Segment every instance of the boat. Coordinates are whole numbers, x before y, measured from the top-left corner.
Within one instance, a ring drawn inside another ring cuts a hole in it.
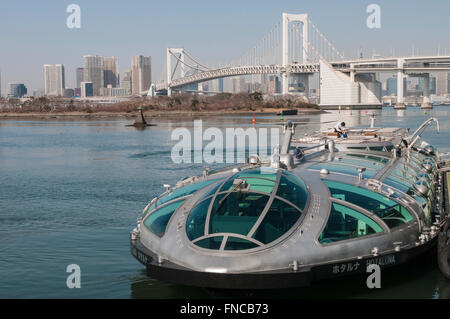
[[[282,112],[277,113],[277,115],[282,116],[287,116],[296,115],[298,114],[298,110],[296,109],[286,109],[284,110],[280,111]]]
[[[405,264],[436,247],[437,239],[448,235],[444,231],[449,219],[449,206],[447,189],[450,173],[450,163],[443,160],[439,151],[420,137],[424,130],[435,122],[439,130],[438,119],[430,118],[411,134],[408,130],[397,128],[384,129],[380,128],[350,129],[347,139],[331,136],[326,132],[316,132],[318,139],[296,146],[295,129],[303,124],[290,121],[282,122],[284,134],[283,142],[267,159],[251,154],[246,163],[214,171],[205,169],[201,175],[182,179],[175,186],[165,185],[166,190],[149,202],[143,211],[130,235],[130,247],[132,255],[145,266],[148,276],[158,280],[184,285],[224,289],[269,289],[308,286],[316,281],[352,275],[367,275],[367,267],[375,263],[382,269]],[[350,148],[351,141],[358,139],[358,148]],[[445,240],[439,240],[441,244],[448,250]]]

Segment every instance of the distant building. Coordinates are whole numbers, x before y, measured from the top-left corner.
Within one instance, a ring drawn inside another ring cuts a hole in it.
[[[393,95],[397,96],[397,78],[391,77],[386,80],[386,95]],[[404,96],[408,95],[407,94],[407,86],[408,88],[407,82],[407,78],[404,78],[403,93]]]
[[[36,89],[34,90],[33,91],[33,97],[41,97],[45,95],[45,90],[43,89]]]
[[[26,95],[27,94],[27,90],[26,86],[22,83],[8,83],[8,98],[20,98]]]
[[[217,79],[210,81],[210,83],[209,87],[211,92],[217,92],[222,93],[224,90],[224,83],[223,78],[218,78],[220,79]]]
[[[245,78],[240,76],[236,76],[238,77],[234,77],[230,78],[231,83],[231,93],[238,94],[236,93],[248,92],[248,87],[245,81]]]
[[[100,91],[100,95],[106,97],[114,97],[125,96],[129,95],[127,89],[123,88],[115,88],[111,86],[113,85],[108,85],[108,87],[106,88],[101,88]]]
[[[118,61],[117,57],[112,56],[114,57],[104,57],[104,86],[102,87],[107,88],[109,84],[110,85],[115,89],[118,85],[119,76],[118,75]]]
[[[74,97],[74,89],[70,89],[71,88],[67,89],[64,89],[64,93],[63,96],[69,98]]]
[[[81,95],[81,84],[80,82],[80,86],[79,88],[75,88],[74,91],[74,96],[76,97],[80,97]]]
[[[131,63],[132,79],[132,95],[138,95],[144,92],[149,90],[152,82],[151,75],[151,56],[146,57],[141,55],[132,57]]]
[[[430,77],[430,94],[436,94],[436,77]]]
[[[45,64],[44,67],[44,85],[45,95],[58,96],[63,96],[65,87],[65,74],[64,65],[60,64],[53,65]]]
[[[269,77],[268,88],[267,90],[268,94],[273,94],[282,92],[281,91],[281,82],[278,76],[274,75],[270,75]]]
[[[92,82],[81,82],[81,95],[79,95],[83,98],[90,97],[92,97],[94,93],[93,84]]]
[[[128,96],[132,94],[132,71],[130,70],[125,70],[124,73],[124,75],[121,82],[121,88],[124,88],[126,91]]]
[[[436,94],[439,95],[445,95],[449,93],[449,80],[448,73],[444,72],[439,72],[437,73],[436,74]]]
[[[83,58],[83,74],[84,82],[91,82],[93,87],[93,96],[98,96],[101,88],[104,86],[104,57],[97,55],[84,55]]]
[[[85,81],[84,80],[84,69],[81,67],[76,69],[76,88],[81,88],[81,82]]]
[[[386,95],[397,95],[397,79],[395,78],[388,78],[386,81]]]

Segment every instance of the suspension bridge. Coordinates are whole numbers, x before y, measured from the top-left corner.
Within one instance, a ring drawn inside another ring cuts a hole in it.
[[[152,85],[147,95],[154,95],[158,92],[166,92],[169,96],[174,92],[181,92],[189,85],[205,82],[221,78],[265,74],[278,75],[281,79],[281,94],[289,94],[289,78],[296,75],[303,75],[306,79],[315,73],[320,73],[320,105],[326,108],[335,108],[343,106],[381,107],[381,83],[376,80],[376,72],[395,72],[397,76],[397,108],[404,108],[404,77],[423,77],[425,85],[424,94],[424,107],[429,106],[429,72],[450,72],[450,56],[406,57],[395,57],[371,59],[347,59],[325,36],[311,20],[307,14],[295,14],[283,13],[280,21],[255,45],[240,57],[220,66],[208,66],[200,62],[183,48],[168,48],[166,54],[165,80]]]

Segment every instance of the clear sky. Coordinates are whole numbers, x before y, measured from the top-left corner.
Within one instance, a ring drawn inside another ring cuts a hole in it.
[[[366,56],[371,55],[374,49],[382,55],[390,55],[393,48],[396,55],[411,55],[413,45],[422,54],[434,54],[441,46],[441,54],[446,49],[450,55],[450,0],[372,0],[368,1],[352,0],[193,0],[186,1],[172,0],[119,0],[24,0],[18,1],[0,0],[0,68],[2,72],[2,94],[6,94],[6,82],[24,82],[30,91],[43,87],[43,64],[64,64],[66,69],[66,87],[73,87],[75,83],[75,68],[81,66],[83,54],[98,54],[106,56],[118,56],[120,71],[129,68],[131,55],[152,55],[153,78],[158,78],[162,71],[166,47],[183,47],[202,62],[228,61],[241,55],[257,42],[280,20],[282,12],[299,13],[308,13],[312,21],[335,46],[347,56],[355,56],[361,46]],[[381,29],[369,29],[366,25],[366,8],[371,2],[381,6]],[[81,7],[81,29],[69,29],[66,25],[66,7],[73,2]]]

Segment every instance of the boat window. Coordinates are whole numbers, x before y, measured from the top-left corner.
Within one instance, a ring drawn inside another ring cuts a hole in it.
[[[372,161],[364,159],[358,159],[346,157],[335,157],[333,161],[333,163],[340,163],[352,165],[360,167],[364,167],[376,169],[380,169],[384,167],[384,164],[381,163],[376,161]]]
[[[241,250],[250,249],[260,246],[255,243],[241,238],[229,236],[228,238],[224,248],[226,250]]]
[[[414,180],[415,178],[414,176],[407,172],[399,169],[395,169],[390,173],[394,174],[394,175],[404,179]]]
[[[379,217],[391,228],[399,226],[412,220],[413,218],[409,212],[395,201],[387,197],[380,194],[363,188],[328,180],[323,180],[328,187],[333,198],[336,198],[351,203],[375,214]]]
[[[357,147],[351,146],[353,147],[348,147],[348,149],[353,150],[365,150],[368,148],[364,146],[365,147]]]
[[[204,235],[205,226],[206,218],[211,199],[207,199],[198,204],[191,212],[187,220],[186,225],[186,229],[187,235],[190,240],[193,240],[200,237]]]
[[[151,206],[148,211],[150,211],[150,212],[155,208],[162,205],[167,202],[171,201],[177,198],[183,197],[191,194],[212,183],[218,180],[216,179],[212,180],[202,181],[199,182],[175,189],[171,192],[165,195],[160,198],[154,203]]]
[[[383,157],[371,155],[359,154],[346,154],[347,156],[360,158],[370,160],[375,161],[386,164],[387,163],[389,162],[389,159]]]
[[[277,192],[277,196],[281,197],[286,199],[298,207],[303,210],[306,204],[308,195],[306,189],[302,181],[298,179],[295,181],[282,175],[280,179],[280,183]]]
[[[368,217],[348,207],[333,202],[332,205],[329,218],[325,227],[318,239],[320,243],[325,244],[369,235],[383,232],[382,228],[374,221]]]
[[[243,235],[247,235],[264,209],[270,196],[249,192],[237,192],[235,191],[216,197],[211,213],[211,218],[209,228],[209,233],[234,233]]]
[[[383,180],[383,182],[387,185],[397,189],[402,192],[409,195],[412,195],[416,193],[412,185],[406,182],[391,175]]]
[[[256,247],[250,236],[259,242],[266,244],[271,242],[288,232],[298,221],[308,201],[307,187],[301,179],[289,172],[277,169],[253,169],[238,173],[227,179],[218,191],[205,199],[200,200],[192,210],[186,221],[186,230],[188,238],[196,244],[195,239],[205,236],[205,232],[210,235],[215,234],[220,235],[227,234],[228,240],[223,249],[228,250],[243,250]],[[240,235],[245,237],[248,239],[241,239]],[[235,183],[237,178],[239,183]],[[260,216],[264,212],[265,216]]]
[[[167,225],[171,217],[175,211],[183,202],[182,200],[169,204],[158,209],[151,214],[144,220],[144,224],[151,232],[160,237],[162,237],[166,231]]]
[[[386,151],[385,147],[383,146],[372,146],[368,148],[370,149],[368,150],[375,151]]]
[[[253,238],[265,244],[267,244],[277,239],[290,230],[299,219],[302,213],[297,209],[283,201],[279,199],[274,199],[273,203],[256,231],[253,236]]]
[[[310,169],[319,170],[319,171],[324,168],[328,169],[331,173],[335,172],[349,175],[358,176],[357,167],[355,166],[336,165],[332,164],[324,163],[320,163],[309,167]],[[375,170],[374,170],[367,168],[363,173],[363,178],[370,178],[375,174]]]
[[[223,236],[213,236],[215,237],[210,237],[197,241],[195,244],[203,248],[210,249],[214,249],[218,250],[220,248],[223,238]]]

